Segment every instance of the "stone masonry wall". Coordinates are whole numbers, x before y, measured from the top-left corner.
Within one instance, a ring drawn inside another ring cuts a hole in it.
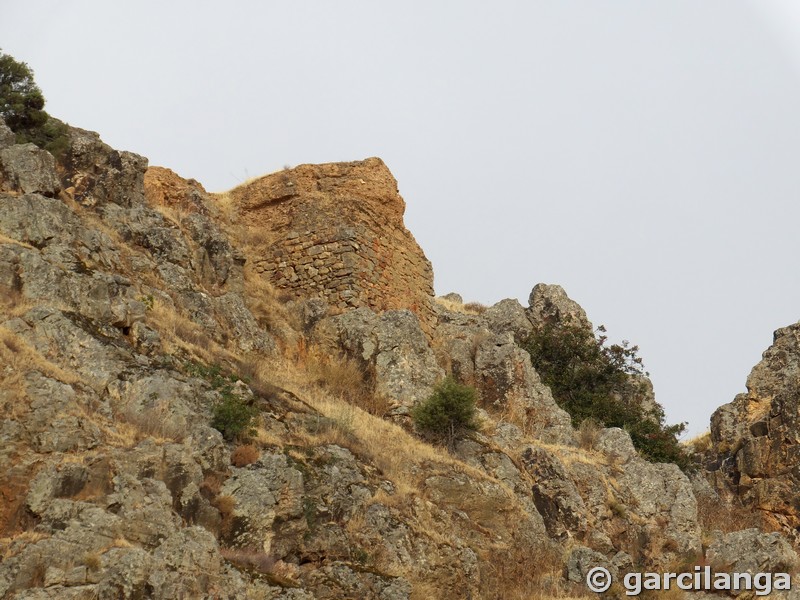
[[[403,223],[405,204],[398,192],[396,181],[384,163],[379,158],[371,158],[364,161],[301,166],[266,176],[231,191],[241,219],[250,231],[250,240],[258,249],[259,256],[254,259],[256,269],[277,288],[301,297],[322,297],[332,305],[341,308],[367,306],[378,311],[406,308],[415,312],[426,330],[430,331],[433,320],[433,274],[430,262]]]

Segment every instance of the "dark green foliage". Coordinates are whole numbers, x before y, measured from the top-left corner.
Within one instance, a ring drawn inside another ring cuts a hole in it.
[[[19,62],[9,55],[0,54],[0,115],[12,131],[16,132],[35,128],[43,126],[47,120],[47,113],[43,110],[45,101],[41,91],[33,79],[33,73],[25,63]]]
[[[69,146],[68,128],[66,124],[56,118],[48,117],[48,120],[40,127],[17,131],[16,136],[17,143],[32,143],[39,147],[48,151],[57,159],[61,160],[66,156]]]
[[[476,392],[474,388],[456,383],[452,378],[448,377],[438,384],[429,398],[415,406],[412,412],[412,417],[418,429],[434,438],[451,443],[458,434],[466,430],[476,430],[478,426],[475,413],[476,407]]]
[[[243,439],[255,434],[252,425],[257,413],[255,407],[248,405],[236,396],[223,394],[222,400],[214,406],[211,426],[221,432],[225,440],[230,441],[237,439]]]
[[[45,101],[43,94],[34,80],[32,71],[26,63],[17,61],[11,56],[0,52],[0,116],[15,134],[17,143],[32,143],[49,151],[58,158],[63,157],[68,149],[67,125],[57,119],[50,117],[44,109]]]
[[[545,384],[550,387],[558,404],[570,414],[575,426],[590,418],[608,427],[619,427],[628,431],[635,446],[644,458],[653,462],[674,462],[684,469],[689,467],[689,459],[676,438],[685,430],[685,424],[666,425],[664,412],[660,406],[648,411],[642,406],[644,388],[641,379],[646,373],[638,353],[639,348],[624,341],[620,344],[607,345],[604,327],[599,328],[601,335],[597,338],[589,331],[579,326],[569,325],[546,325],[538,330],[526,341],[525,348],[530,354],[534,366]]]
[[[211,425],[220,432],[227,441],[231,441],[235,439],[243,440],[255,434],[253,425],[258,414],[258,409],[252,406],[233,392],[234,386],[241,379],[237,376],[227,372],[219,365],[205,365],[194,362],[187,362],[185,368],[187,373],[205,380],[220,394],[220,400],[212,409],[213,415]]]

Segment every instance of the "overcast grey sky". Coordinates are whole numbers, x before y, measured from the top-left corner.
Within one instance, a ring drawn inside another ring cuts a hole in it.
[[[670,422],[689,421],[693,434],[707,429],[710,412],[744,389],[745,377],[772,340],[772,331],[800,319],[800,283],[797,276],[800,173],[800,13],[794,0],[586,0],[479,2],[128,1],[0,0],[0,48],[32,66],[52,113],[71,124],[96,131],[115,148],[133,150],[218,192],[283,166],[381,156],[394,173],[407,204],[406,223],[434,264],[436,293],[459,291],[466,299],[490,303],[512,296],[524,301],[536,282],[559,283],[585,308],[594,323],[607,325],[612,340],[629,339],[638,344]]]

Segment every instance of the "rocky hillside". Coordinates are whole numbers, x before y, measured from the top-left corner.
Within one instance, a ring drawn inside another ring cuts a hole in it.
[[[641,459],[623,429],[574,428],[520,344],[543,323],[571,322],[592,329],[582,309],[557,286],[535,285],[527,307],[508,299],[490,307],[466,305],[455,295],[433,299],[431,266],[402,224],[403,205],[390,172],[378,159],[340,165],[300,166],[218,196],[134,154],[113,150],[91,132],[70,128],[68,150],[58,159],[30,144],[20,145],[0,121],[0,566],[0,597],[23,599],[145,598],[360,599],[509,599],[589,597],[583,579],[588,568],[605,565],[615,574],[644,569],[688,570],[695,564],[782,571],[794,568],[797,557],[791,545],[758,516],[765,509],[793,528],[793,407],[798,336],[787,328],[751,378],[751,393],[715,415],[714,443],[720,458],[711,485],[699,474],[691,479],[674,464],[654,464]],[[449,446],[429,443],[415,431],[410,413],[447,374],[477,389],[480,430],[458,435]],[[625,595],[617,585],[607,597]]]
[[[709,478],[721,492],[731,494],[744,505],[756,509],[771,526],[784,532],[797,544],[800,540],[800,505],[797,500],[800,489],[800,474],[797,469],[800,462],[800,323],[775,330],[773,345],[764,352],[762,361],[755,366],[747,379],[747,393],[738,395],[732,402],[721,407],[712,415],[710,447],[705,453],[705,467]]]

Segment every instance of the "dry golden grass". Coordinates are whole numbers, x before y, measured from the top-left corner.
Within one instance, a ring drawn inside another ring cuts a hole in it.
[[[24,296],[21,291],[14,289],[7,289],[3,288],[0,292],[0,314],[7,318],[16,318],[21,317],[37,305],[34,302]],[[60,304],[58,307],[61,308]]]
[[[25,531],[10,537],[0,538],[0,556],[4,562],[15,556],[28,546],[44,539],[48,539],[50,534],[33,531]]]
[[[286,343],[294,330],[300,330],[300,325],[287,310],[279,292],[268,282],[266,278],[256,271],[253,265],[246,263],[244,270],[244,296],[246,304],[258,323],[279,340]]]
[[[7,236],[1,233],[0,234],[0,244],[12,244],[21,246],[28,249],[35,249],[33,246],[25,242],[14,239]]]
[[[769,531],[777,528],[770,527],[760,511],[738,504],[739,499],[733,499],[737,504],[721,501],[707,495],[697,494],[697,501],[698,521],[705,536],[714,531],[720,531],[724,533],[729,533],[750,528],[757,528],[763,531]]]
[[[119,422],[115,423],[96,423],[103,435],[103,439],[108,446],[116,448],[132,448],[142,440],[141,433],[135,426],[129,423]]]
[[[277,562],[275,558],[257,549],[241,549],[221,548],[220,553],[224,559],[242,569],[251,571],[254,570],[262,573],[271,574]]]
[[[101,554],[98,552],[87,552],[83,558],[83,564],[91,571],[96,571],[100,569],[101,565]]]
[[[200,485],[200,492],[207,500],[214,500],[219,495],[225,478],[223,474],[214,472],[210,472],[205,475],[203,482]]]
[[[162,342],[162,348],[165,353],[172,355],[176,354],[208,364],[215,364],[225,360],[229,362],[236,360],[236,355],[209,337],[202,326],[193,321],[174,307],[159,299],[155,299],[152,308],[147,314],[148,323],[160,333]]]
[[[277,432],[259,425],[255,430],[256,432],[252,439],[252,441],[261,447],[276,447],[282,449],[287,441],[287,436],[282,432]]]
[[[311,379],[334,396],[348,403],[359,407],[371,414],[378,417],[382,417],[388,413],[392,406],[391,402],[383,396],[375,392],[371,374],[365,371],[363,367],[354,359],[340,355],[327,355],[315,350],[310,350],[305,360],[305,369]]]
[[[181,224],[182,220],[191,212],[182,205],[180,204],[172,204],[168,205],[160,202],[152,202],[148,204],[164,218],[168,225],[172,225],[178,228],[182,229]]]
[[[482,403],[492,416],[497,423],[509,423],[516,426],[526,438],[533,438],[534,427],[537,422],[535,412],[532,408],[526,407],[527,400],[521,397],[519,392],[513,390],[505,395],[504,402],[497,402],[493,405]]]
[[[210,194],[214,202],[215,207],[224,219],[227,225],[233,225],[238,223],[238,211],[234,195],[227,190],[226,192]]]
[[[221,495],[212,499],[211,503],[219,512],[221,517],[220,530],[220,536],[227,537],[231,532],[234,522],[234,514],[233,514],[236,504],[236,500],[233,496],[227,495]]]
[[[420,493],[421,479],[437,472],[463,473],[477,481],[493,481],[505,489],[510,501],[515,501],[516,497],[512,491],[492,478],[483,471],[464,463],[451,455],[443,448],[432,445],[409,433],[398,425],[372,415],[363,409],[343,402],[315,384],[302,369],[285,361],[264,365],[277,384],[302,398],[319,413],[318,426],[314,426],[313,420],[309,431],[298,433],[304,438],[299,441],[308,446],[335,443],[346,447],[359,456],[371,462],[394,484],[396,489],[394,503],[417,497]],[[414,475],[415,470],[425,475]]]
[[[468,315],[478,315],[483,313],[488,308],[484,305],[477,302],[461,303],[442,297],[436,297],[434,301],[447,310]]]
[[[517,544],[507,547],[499,547],[487,552],[480,564],[482,579],[485,583],[484,588],[487,592],[484,597],[488,600],[528,600],[563,599],[589,596],[574,596],[576,586],[568,584],[562,578],[564,559],[561,549],[551,545],[532,546]]]
[[[687,449],[687,450],[694,453],[703,453],[711,449],[712,443],[710,431],[706,431],[682,443]]]
[[[593,451],[600,435],[603,430],[603,426],[592,419],[585,419],[579,426],[577,429],[578,443],[581,448],[588,451]]]
[[[183,441],[186,432],[184,424],[178,421],[171,414],[168,406],[161,406],[138,411],[128,410],[117,413],[115,422],[128,424],[132,426],[134,431],[134,444],[144,439],[152,439],[158,443],[179,442]]]
[[[70,385],[79,383],[80,379],[77,374],[67,371],[51,361],[19,335],[4,326],[0,326],[0,362],[10,372],[0,384],[1,387],[12,392],[22,392],[22,374],[32,370],[37,370],[49,377]]]

